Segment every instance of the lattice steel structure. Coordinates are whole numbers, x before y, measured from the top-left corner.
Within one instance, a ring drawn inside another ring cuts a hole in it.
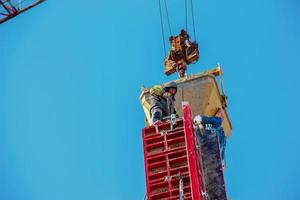
[[[1,24],[10,19],[28,10],[45,1],[46,0],[0,0],[0,24]]]

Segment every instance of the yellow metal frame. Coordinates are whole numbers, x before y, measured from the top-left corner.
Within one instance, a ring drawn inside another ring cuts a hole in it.
[[[224,120],[222,125],[228,139],[231,135],[232,125],[227,112],[226,107],[227,107],[226,96],[224,92],[222,77],[222,71],[220,66],[213,69],[194,74],[186,78],[182,79],[174,80],[178,85],[178,91],[176,95],[176,108],[179,116],[182,116],[182,111],[180,110],[182,101],[187,101],[191,104],[192,112],[193,116],[200,114],[200,115],[215,116],[217,113],[222,115]],[[140,102],[143,108],[146,118],[146,125],[149,126],[150,116],[150,95],[149,91],[151,87],[149,88],[142,88],[142,92],[140,96]],[[216,77],[219,76],[220,78],[220,82],[222,89],[222,95],[220,92]],[[161,84],[163,85],[167,83]]]

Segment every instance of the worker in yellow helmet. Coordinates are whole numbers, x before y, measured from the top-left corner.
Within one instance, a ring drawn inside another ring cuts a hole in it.
[[[151,88],[150,92],[151,96],[151,107],[150,112],[151,120],[150,124],[155,124],[161,122],[164,118],[169,117],[173,114],[177,115],[176,114],[175,105],[175,95],[177,91],[177,84],[174,82],[170,82],[163,86],[159,85],[157,85]]]

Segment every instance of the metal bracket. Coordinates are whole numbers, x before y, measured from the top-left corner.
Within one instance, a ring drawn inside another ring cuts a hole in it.
[[[208,193],[205,191],[201,191],[201,195],[207,198],[209,197]]]
[[[167,133],[167,131],[161,131],[160,134],[161,136],[165,136]]]
[[[171,181],[172,177],[173,176],[165,176],[164,181],[167,182]]]
[[[184,200],[184,190],[183,187],[184,189],[183,178],[180,172],[179,172],[178,176],[179,180],[179,200]]]
[[[171,126],[171,130],[173,130],[177,127],[177,123],[176,114],[171,114],[170,118]]]

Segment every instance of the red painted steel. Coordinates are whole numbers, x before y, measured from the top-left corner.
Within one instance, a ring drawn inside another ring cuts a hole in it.
[[[144,154],[145,174],[146,178],[147,198],[149,200],[179,200],[179,175],[181,175],[183,179],[185,200],[205,200],[205,197],[200,194],[204,190],[201,155],[199,150],[197,148],[197,141],[194,136],[193,125],[189,106],[186,102],[183,107],[184,118],[177,119],[177,127],[173,130],[171,130],[170,122],[165,122],[161,124],[143,128],[142,134]]]
[[[45,1],[46,0],[17,0],[0,0],[0,24],[5,22],[10,19],[32,8]]]
[[[196,137],[194,134],[194,130],[193,126],[191,110],[189,105],[186,101],[182,103],[182,108],[184,119],[184,127],[186,135],[186,142],[187,142],[186,146],[188,153],[188,160],[190,176],[194,178],[191,179],[191,189],[192,195],[194,198],[192,199],[204,199],[202,195],[203,187],[200,187],[204,185],[203,180],[204,180],[202,171],[202,162],[198,162],[202,160],[201,157],[201,153],[198,147],[198,150],[196,146],[200,147],[200,146],[197,142]]]

